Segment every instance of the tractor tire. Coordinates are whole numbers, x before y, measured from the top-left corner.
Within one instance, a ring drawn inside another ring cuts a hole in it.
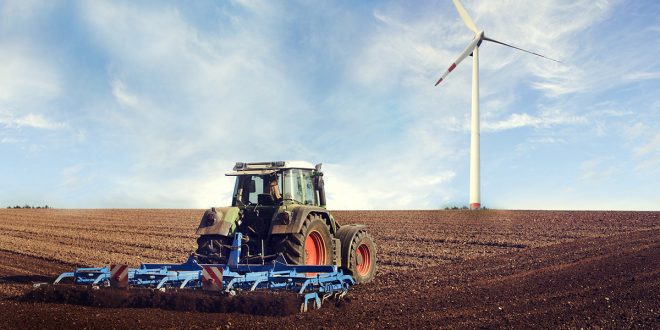
[[[197,238],[198,249],[197,247],[195,258],[200,264],[224,264],[227,262],[232,242],[232,238],[218,235],[204,235]]]
[[[282,253],[288,263],[295,265],[326,265],[334,263],[333,252],[332,237],[328,227],[325,222],[320,216],[314,215],[309,215],[305,220],[301,229],[298,233],[287,235],[279,245],[279,252]]]
[[[376,251],[376,246],[371,236],[366,230],[351,226],[342,226],[337,233],[337,237],[341,239],[342,253],[342,269],[353,277],[357,283],[367,283],[373,280],[376,273],[377,263]]]

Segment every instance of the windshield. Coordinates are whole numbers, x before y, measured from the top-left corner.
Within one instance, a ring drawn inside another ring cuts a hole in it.
[[[316,205],[315,201],[316,199],[314,187],[313,188],[312,173],[308,170],[292,169],[283,172],[284,184],[284,199],[291,200],[301,204],[310,205]]]
[[[316,200],[316,192],[313,185],[312,174],[310,170],[291,169],[276,173],[264,175],[238,175],[234,191],[232,204],[233,206],[248,205],[278,205],[284,201],[288,201],[306,205],[317,205]]]

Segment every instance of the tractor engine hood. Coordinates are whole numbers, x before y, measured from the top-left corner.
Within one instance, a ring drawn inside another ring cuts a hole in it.
[[[205,211],[205,212],[196,231],[196,235],[219,235],[228,236],[234,232],[238,223],[240,217],[239,213],[240,209],[237,207],[215,207]]]

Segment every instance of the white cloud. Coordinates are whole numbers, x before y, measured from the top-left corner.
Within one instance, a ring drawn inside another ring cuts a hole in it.
[[[23,108],[33,108],[42,103],[52,100],[60,93],[59,78],[57,73],[54,67],[37,55],[35,50],[25,46],[0,42],[0,47],[3,49],[0,53],[0,105],[11,106],[19,111]]]
[[[660,72],[632,72],[624,75],[622,78],[627,81],[638,81],[649,80],[660,79]]]
[[[8,128],[18,128],[25,127],[43,129],[54,130],[67,128],[68,126],[65,122],[58,122],[46,119],[43,115],[30,113],[22,116],[14,116],[6,112],[0,112],[0,124],[2,124]]]
[[[660,134],[654,126],[658,125],[652,120],[638,121],[630,123],[625,123],[621,125],[621,133],[632,156],[632,160],[636,162],[634,169],[637,172],[643,172],[649,174],[658,170],[658,163],[660,163]]]
[[[535,116],[524,113],[520,114],[514,113],[507,119],[500,121],[490,122],[483,122],[481,126],[484,131],[489,132],[495,132],[523,127],[546,128],[557,125],[578,124],[582,124],[586,122],[585,117],[573,116],[567,115],[558,111],[549,111],[551,112],[546,112],[539,116]]]
[[[140,113],[113,114],[135,139],[140,140],[150,136],[159,137],[153,141],[145,141],[147,150],[183,143],[194,153],[220,146],[224,149],[236,145],[236,141],[228,145],[229,137],[247,133],[251,139],[267,141],[288,124],[305,124],[306,106],[295,87],[288,81],[287,72],[281,68],[276,31],[269,31],[264,24],[248,23],[249,18],[228,15],[228,33],[219,35],[214,31],[199,30],[174,7],[157,7],[101,2],[85,5],[86,16],[91,29],[111,55],[112,94],[118,104],[125,107],[144,110]],[[149,126],[134,124],[146,121],[151,122]]]
[[[567,141],[563,138],[555,136],[542,136],[536,137],[531,138],[524,142],[516,145],[515,150],[519,153],[525,153],[539,148],[544,145],[561,144],[567,143],[565,142]]]
[[[611,177],[618,172],[619,168],[615,165],[610,165],[608,164],[612,157],[598,157],[584,161],[580,164],[580,168],[582,172],[580,179],[585,180],[601,180],[606,179]]]
[[[332,164],[324,164],[325,180],[329,209],[423,209],[438,208],[447,202],[451,194],[446,187],[455,176],[455,172],[448,170],[439,170],[433,171],[433,164],[409,163],[400,163],[400,159],[394,157],[389,164],[365,163],[362,167]]]
[[[44,57],[39,46],[16,38],[0,38],[0,103],[0,125],[13,131],[12,142],[17,143],[25,143],[26,137],[35,132],[24,132],[19,129],[26,128],[45,130],[60,130],[70,127],[67,122],[55,119],[58,115],[58,111],[52,104],[62,93],[60,72],[48,57]],[[28,26],[31,21],[43,13],[37,4],[30,2],[10,2],[0,6],[0,18],[7,18],[10,22],[4,21],[0,24],[0,34],[7,33],[17,26]],[[15,35],[20,35],[25,31],[17,31]]]
[[[642,144],[634,148],[633,153],[635,156],[639,157],[651,154],[656,154],[660,155],[660,133],[656,133],[651,136],[649,140]]]
[[[660,155],[656,154],[656,155],[646,158],[638,162],[639,163],[635,166],[635,170],[641,172],[651,172],[649,173],[655,172],[659,172],[660,166]]]
[[[95,178],[95,174],[89,173],[89,168],[93,166],[90,164],[77,164],[66,167],[60,171],[61,181],[61,186],[70,191],[84,188],[91,183],[92,183]]]
[[[586,31],[610,16],[617,1],[545,1],[523,2],[490,2],[465,3],[466,9],[472,14],[478,26],[486,30],[486,35],[495,39],[557,59],[561,60],[563,64],[556,63],[501,46],[487,43],[482,44],[482,67],[505,71],[507,79],[501,79],[511,84],[511,78],[519,81],[524,77],[532,77],[531,85],[551,97],[581,92],[591,88],[602,79],[592,75],[593,69],[600,70],[601,66],[595,67],[594,62],[582,59],[590,51],[588,42],[575,42],[590,36]],[[502,91],[504,85],[498,83],[497,87]]]
[[[225,206],[231,204],[231,194],[233,190],[234,177],[227,177],[223,174],[227,172],[233,167],[233,162],[206,159],[191,170],[174,176],[166,177],[154,172],[150,173],[147,169],[131,176],[114,178],[114,185],[102,198],[104,203],[122,207],[137,207],[141,208],[150,207],[185,208],[208,208],[214,206]]]
[[[0,140],[0,144],[12,144],[20,142],[21,141],[15,138],[9,137],[2,137]]]
[[[312,134],[313,122],[319,115],[312,113],[302,93],[301,82],[291,82],[291,71],[285,67],[288,49],[283,48],[280,21],[275,6],[264,7],[256,3],[242,1],[237,5],[245,6],[248,12],[227,8],[216,8],[219,18],[206,28],[174,6],[108,2],[83,3],[81,12],[90,31],[108,57],[108,91],[110,102],[96,104],[93,119],[111,131],[108,139],[126,146],[125,153],[130,153],[132,164],[122,175],[112,196],[116,202],[128,199],[138,207],[141,200],[146,205],[161,205],[206,207],[224,200],[234,186],[222,176],[232,162],[277,159],[308,158],[310,153],[303,137]]]
[[[116,78],[112,85],[112,95],[114,96],[118,103],[126,107],[138,110],[144,109],[143,102],[135,95],[130,93],[122,81]]]
[[[269,15],[273,15],[276,10],[272,5],[273,4],[271,1],[259,0],[232,0],[231,2],[235,4],[243,7],[255,13],[260,13],[267,16]]]
[[[649,129],[648,125],[642,122],[635,122],[634,124],[625,126],[623,129],[624,134],[629,140],[633,140],[638,138],[646,133]]]

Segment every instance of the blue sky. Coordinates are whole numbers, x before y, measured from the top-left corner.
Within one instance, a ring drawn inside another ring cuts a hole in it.
[[[470,41],[473,35],[463,24],[450,1],[200,1],[192,3],[159,1],[3,1],[0,7],[0,206],[29,204],[71,208],[168,207],[202,208],[229,204],[232,179],[224,177],[235,161],[299,159],[324,163],[330,209],[430,209],[468,204],[470,83],[471,61],[466,59],[438,88],[433,83]],[[482,204],[487,207],[511,209],[660,209],[660,3],[656,1],[463,1],[465,8],[487,36],[562,60],[562,65],[487,42],[480,47]]]

